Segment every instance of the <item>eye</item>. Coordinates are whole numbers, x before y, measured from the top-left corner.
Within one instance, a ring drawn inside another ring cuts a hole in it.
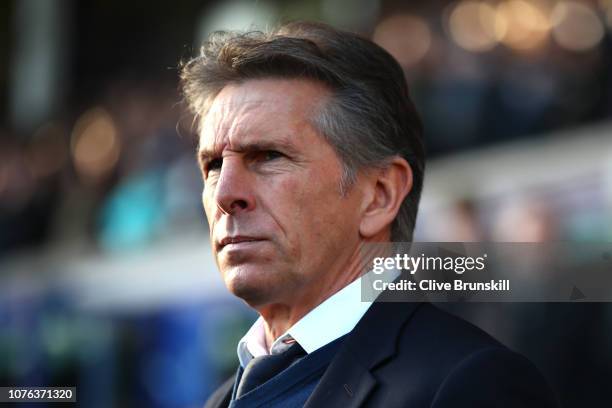
[[[205,170],[206,174],[210,173],[211,172],[220,170],[223,162],[223,158],[217,158],[210,160],[206,165]]]
[[[267,150],[262,152],[261,151],[261,156],[260,158],[265,161],[269,161],[274,160],[278,158],[280,158],[284,156],[283,154],[277,151],[271,150]]]

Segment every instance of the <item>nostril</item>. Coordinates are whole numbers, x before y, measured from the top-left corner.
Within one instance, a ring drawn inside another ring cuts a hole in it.
[[[237,208],[243,209],[247,208],[248,205],[246,201],[241,199],[237,200],[234,200],[231,206],[233,210]]]

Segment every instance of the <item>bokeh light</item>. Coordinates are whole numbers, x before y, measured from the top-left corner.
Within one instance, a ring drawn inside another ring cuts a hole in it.
[[[372,40],[384,48],[399,61],[402,66],[406,67],[410,67],[418,63],[427,53],[431,46],[432,39],[430,30],[428,25],[422,18],[411,15],[399,14],[383,20],[376,26]]]
[[[553,27],[552,34],[555,41],[562,47],[572,51],[583,51],[591,49],[598,45],[604,35],[604,28],[601,21],[593,9],[585,3],[581,3],[574,1],[563,1],[555,4],[551,17]]]
[[[506,28],[503,25],[504,21],[497,21],[495,9],[487,3],[473,1],[459,2],[453,7],[448,20],[448,30],[452,38],[460,47],[473,52],[481,52],[490,50],[496,46],[497,42],[497,32]]]
[[[114,167],[119,159],[120,149],[120,143],[115,123],[110,115],[103,108],[93,108],[82,115],[78,120],[72,133],[71,146],[74,164],[78,174],[87,181],[96,181],[109,173]]]
[[[518,50],[530,50],[542,45],[547,38],[550,28],[550,22],[545,11],[541,5],[523,0],[510,0],[499,4],[497,8],[496,19],[496,33],[500,41],[509,47]]]

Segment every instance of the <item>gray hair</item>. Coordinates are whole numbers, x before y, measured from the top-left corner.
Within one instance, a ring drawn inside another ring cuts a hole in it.
[[[313,125],[334,148],[343,165],[341,189],[344,195],[352,185],[360,169],[385,168],[393,157],[402,156],[410,164],[413,174],[413,185],[391,226],[391,240],[411,242],[422,188],[425,159],[421,120],[410,98],[403,70],[392,56],[376,44],[355,34],[338,30],[323,24],[303,22],[295,22],[284,25],[269,33],[257,32],[238,33],[220,32],[213,33],[201,49],[200,55],[183,64],[181,70],[181,84],[187,103],[196,117],[203,118],[213,100],[225,85],[258,78],[303,78],[316,80],[327,86],[333,93],[312,118]]]

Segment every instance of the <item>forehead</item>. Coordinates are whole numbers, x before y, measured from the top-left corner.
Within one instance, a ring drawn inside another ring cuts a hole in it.
[[[200,150],[212,150],[219,151],[238,143],[246,143],[268,138],[298,136],[303,132],[299,132],[310,127],[310,119],[318,107],[329,95],[329,91],[321,84],[310,80],[298,79],[256,79],[237,84],[232,84],[225,86],[213,101],[203,120],[200,135]]]

